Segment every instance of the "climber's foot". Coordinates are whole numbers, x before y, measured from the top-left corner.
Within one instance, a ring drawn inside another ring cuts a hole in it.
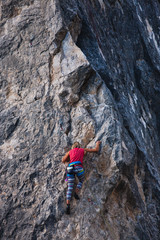
[[[66,213],[67,214],[69,215],[70,213],[70,204],[67,204]]]
[[[80,200],[80,199],[77,193],[74,193],[74,195],[75,199]]]

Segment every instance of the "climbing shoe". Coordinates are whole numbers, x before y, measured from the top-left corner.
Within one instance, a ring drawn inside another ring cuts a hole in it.
[[[75,199],[80,200],[79,195],[78,197],[77,193],[74,193],[74,195]]]
[[[66,213],[67,214],[69,215],[70,213],[70,204],[67,204]]]

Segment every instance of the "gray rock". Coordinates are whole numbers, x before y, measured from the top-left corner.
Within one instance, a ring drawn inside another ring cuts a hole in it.
[[[158,0],[144,1],[134,0],[107,0],[84,1],[66,0],[21,0],[1,0],[0,43],[0,192],[0,239],[5,240],[10,239],[45,240],[54,239],[58,240],[63,239],[88,240],[93,239],[106,240],[159,240],[160,205],[160,147],[159,143],[160,137],[159,105],[160,101],[159,36],[159,16],[160,8]],[[101,147],[98,154],[87,154],[84,161],[85,179],[83,187],[80,193],[80,202],[72,199],[70,216],[65,214],[65,204],[67,185],[65,178],[65,167],[61,162],[62,157],[70,149],[73,142],[79,141],[83,147],[94,148],[97,140],[101,140]]]

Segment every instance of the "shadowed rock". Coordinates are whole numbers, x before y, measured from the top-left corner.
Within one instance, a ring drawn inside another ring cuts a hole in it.
[[[0,178],[0,240],[15,239],[40,240],[44,239],[121,240],[159,240],[160,202],[160,148],[159,144],[160,134],[159,114],[160,92],[160,80],[159,20],[160,5],[158,0],[143,1],[133,0],[97,0],[91,1],[67,0],[21,0],[1,0],[0,45]],[[61,163],[61,159],[75,141],[79,141],[83,147],[94,147],[97,140],[101,140],[101,148],[99,154],[86,154],[84,162],[85,180],[78,203],[73,197],[71,205],[71,214],[69,218],[65,213],[65,197],[67,185],[65,181],[65,166]]]

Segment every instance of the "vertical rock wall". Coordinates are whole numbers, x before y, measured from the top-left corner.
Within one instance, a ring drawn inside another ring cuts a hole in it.
[[[125,0],[67,0],[20,0],[2,0],[0,14],[1,19],[0,26],[0,176],[0,239],[23,239],[32,240],[63,239],[88,240],[92,239],[107,240],[159,240],[160,206],[160,148],[159,144],[160,134],[159,114],[160,92],[160,71],[159,24],[160,4],[158,0]],[[67,185],[65,181],[65,167],[61,162],[61,158],[70,148],[74,141],[79,141],[83,147],[94,147],[97,140],[102,140],[100,154],[88,154],[85,158],[85,182],[80,195],[81,200],[77,202],[73,199],[71,209],[71,216],[65,216],[65,197]]]

